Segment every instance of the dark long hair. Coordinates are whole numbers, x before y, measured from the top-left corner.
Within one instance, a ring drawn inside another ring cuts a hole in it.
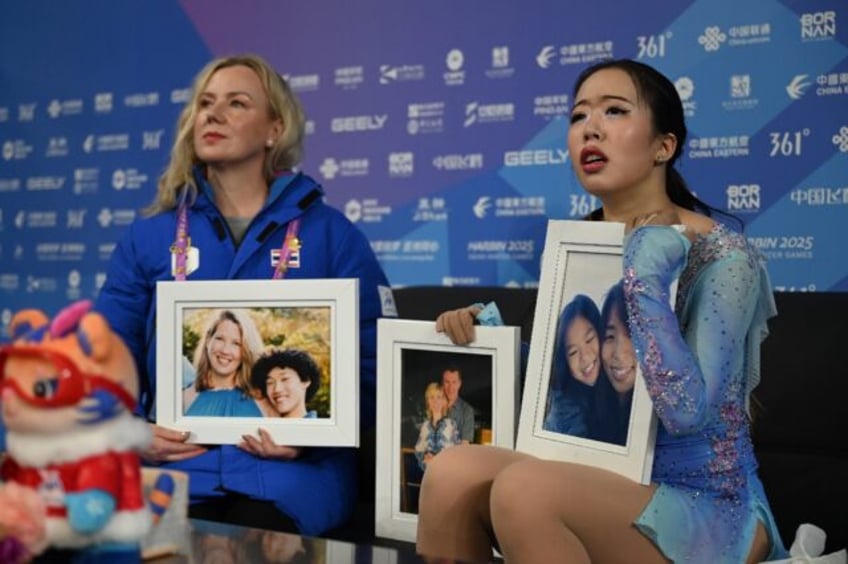
[[[672,133],[677,139],[675,151],[667,162],[666,175],[666,192],[673,203],[688,210],[700,212],[709,217],[718,214],[733,220],[742,228],[742,221],[734,215],[709,205],[696,197],[689,188],[686,182],[674,165],[682,153],[688,133],[685,122],[683,105],[674,84],[664,75],[649,65],[629,59],[611,59],[595,64],[583,70],[577,78],[573,91],[574,98],[584,82],[598,71],[608,69],[617,69],[626,73],[631,79],[635,87],[638,97],[650,110],[653,126],[656,132],[662,134]],[[586,218],[592,220],[603,220],[603,211],[600,207]]]
[[[594,301],[586,295],[578,294],[563,309],[557,322],[553,366],[552,364],[550,390],[564,391],[574,387],[584,387],[575,385],[582,383],[575,379],[568,362],[566,336],[569,328],[574,320],[579,317],[586,319],[596,331],[600,350],[600,342],[602,326],[600,313]]]
[[[618,393],[613,387],[604,367],[599,378],[596,388],[594,402],[594,420],[596,439],[625,446],[627,438],[632,404],[633,389],[627,392],[627,397],[623,404],[619,401]],[[601,327],[602,335],[606,333],[606,329],[610,319],[614,316],[618,317],[626,327],[629,327],[629,318],[626,306],[622,281],[618,281],[608,292],[601,309]],[[601,356],[603,357],[604,336],[601,340]]]

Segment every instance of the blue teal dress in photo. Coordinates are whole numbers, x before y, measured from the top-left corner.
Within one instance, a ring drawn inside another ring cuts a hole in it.
[[[634,524],[673,562],[744,563],[751,547],[758,522],[763,524],[773,547],[767,560],[787,556],[759,477],[750,434],[748,411],[750,393],[760,379],[759,345],[767,333],[766,320],[777,312],[762,256],[739,234],[718,223],[708,234],[698,236],[692,244],[673,227],[651,226],[635,229],[624,243],[624,287],[632,337],[650,397],[659,420],[651,481],[659,486]],[[674,312],[669,305],[669,285],[679,275]]]
[[[255,400],[244,392],[237,389],[227,389],[225,390],[205,390],[197,393],[195,398],[186,411],[186,416],[223,416],[246,417],[262,417],[263,415]]]

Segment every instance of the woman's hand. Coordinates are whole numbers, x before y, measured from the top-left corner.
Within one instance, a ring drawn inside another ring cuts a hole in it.
[[[243,441],[237,445],[241,449],[254,455],[261,458],[291,460],[296,458],[302,453],[302,448],[277,445],[273,440],[267,430],[260,428],[258,430],[259,438],[249,435],[242,435]]]
[[[141,453],[142,458],[151,463],[171,462],[188,459],[199,455],[207,451],[206,447],[200,445],[187,443],[190,433],[166,428],[150,423],[153,439],[149,447]]]
[[[469,306],[463,308],[447,311],[440,314],[437,319],[435,328],[437,332],[444,333],[449,337],[454,344],[463,345],[469,344],[475,340],[474,320],[481,310],[480,306]]]

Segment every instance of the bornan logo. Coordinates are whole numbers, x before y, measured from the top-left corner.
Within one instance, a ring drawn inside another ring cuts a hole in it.
[[[834,38],[836,35],[836,11],[824,11],[826,12],[806,13],[802,14],[800,19],[801,27],[801,37],[802,41],[814,41]]]
[[[407,177],[413,175],[414,165],[414,156],[412,152],[401,152],[397,153],[390,153],[388,158],[389,174],[394,177]]]
[[[733,184],[728,186],[727,191],[727,206],[728,210],[739,211],[756,211],[760,209],[760,193],[761,187],[757,184],[747,184],[737,185]]]

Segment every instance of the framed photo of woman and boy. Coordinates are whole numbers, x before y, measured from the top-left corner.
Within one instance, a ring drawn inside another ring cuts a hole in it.
[[[190,432],[189,442],[204,444],[235,444],[261,427],[267,430],[276,443],[294,446],[359,446],[358,280],[354,279],[284,280],[173,281],[157,282],[157,387],[156,400],[157,424]]]

